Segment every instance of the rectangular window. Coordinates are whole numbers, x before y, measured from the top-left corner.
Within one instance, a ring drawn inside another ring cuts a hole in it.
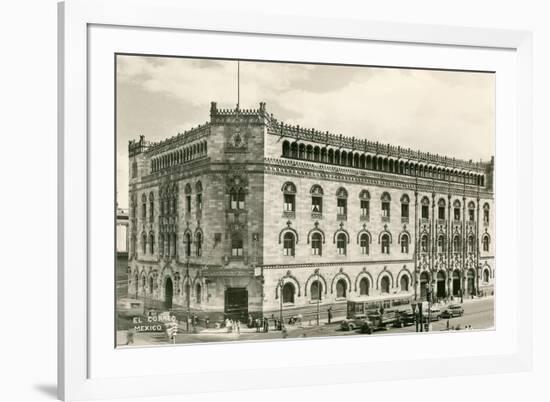
[[[230,209],[237,209],[237,194],[233,192],[230,195]]]
[[[361,200],[360,202],[361,216],[364,217],[368,217],[369,215],[369,201],[365,200]]]
[[[458,221],[459,219],[460,221],[460,208],[454,208],[454,220]]]
[[[150,221],[153,222],[154,220],[154,203],[152,202],[150,202]]]
[[[191,212],[191,197],[192,196],[188,195],[186,197],[186,212],[189,213]]]
[[[401,214],[402,218],[408,218],[409,216],[409,204],[401,204]]]
[[[146,214],[147,207],[146,203],[143,203],[142,206],[142,219],[145,220],[147,215]]]
[[[285,194],[284,197],[284,211],[290,212],[295,211],[295,195],[293,194]]]
[[[382,202],[382,216],[385,217],[389,218],[390,216],[390,203],[388,202]]]
[[[317,213],[322,213],[322,197],[318,197],[314,196],[312,198],[312,202],[311,209],[312,207],[312,212]]]
[[[421,218],[424,219],[429,219],[429,206],[425,205],[422,205],[421,212]]]
[[[470,221],[474,221],[474,213],[475,213],[474,209],[469,209],[469,219]]]
[[[489,212],[488,210],[484,210],[483,218],[485,223],[488,223],[489,221]]]
[[[238,239],[233,239],[232,244],[232,256],[235,257],[243,256],[243,243],[242,239],[240,239],[236,238]]]
[[[438,210],[438,219],[443,220],[445,220],[445,207],[441,206],[440,206]]]

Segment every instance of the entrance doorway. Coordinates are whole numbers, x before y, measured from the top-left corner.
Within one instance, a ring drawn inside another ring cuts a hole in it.
[[[167,309],[171,309],[172,307],[173,293],[173,284],[171,278],[167,277],[165,284],[165,308]]]
[[[452,276],[453,284],[452,288],[453,290],[453,296],[460,296],[461,283],[460,278],[460,273],[458,270],[454,270],[456,271],[453,271],[453,278]]]
[[[445,298],[446,296],[445,282],[446,278],[444,273],[440,270],[437,275],[436,296],[436,297],[441,298]]]
[[[473,269],[470,269],[467,274],[467,294],[469,295],[473,295],[475,292],[475,287],[474,283],[475,277],[475,271],[474,273]]]
[[[227,318],[234,320],[239,320],[242,322],[246,322],[248,315],[248,292],[246,288],[228,288],[225,292],[225,304],[224,311]]]

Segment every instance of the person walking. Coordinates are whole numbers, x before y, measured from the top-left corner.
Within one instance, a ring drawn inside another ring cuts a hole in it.
[[[269,332],[269,322],[267,318],[268,317],[264,317],[264,332],[267,333]]]
[[[240,322],[238,319],[235,324],[236,330],[237,337],[238,336],[240,336]]]
[[[333,317],[332,307],[333,306],[329,307],[327,311],[328,319],[328,324],[331,324],[332,317]]]

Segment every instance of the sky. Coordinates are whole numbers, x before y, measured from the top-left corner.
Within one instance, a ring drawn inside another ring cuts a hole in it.
[[[240,108],[258,108],[259,102],[266,102],[267,111],[284,123],[384,143],[473,161],[488,160],[494,155],[495,121],[495,75],[490,73],[424,70],[355,66],[344,66],[240,61]],[[216,101],[219,108],[235,108],[237,101],[237,62],[232,60],[197,59],[169,57],[119,56],[117,60],[117,201],[120,208],[128,208],[128,141],[143,135],[150,141],[158,141],[175,135],[209,120],[210,102]]]

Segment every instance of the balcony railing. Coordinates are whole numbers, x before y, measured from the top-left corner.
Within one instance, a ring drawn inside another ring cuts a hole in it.
[[[381,216],[381,221],[384,222],[388,222],[390,221],[390,217],[388,216]]]
[[[323,214],[320,212],[312,212],[311,214],[311,218],[314,219],[321,219],[323,218]]]
[[[337,220],[343,221],[347,221],[347,214],[337,214]]]
[[[406,217],[402,216],[401,219],[401,223],[409,223],[409,218],[407,215]]]
[[[295,211],[283,211],[283,217],[285,218],[294,219],[295,217]]]
[[[367,214],[363,215],[360,215],[360,220],[366,222],[368,222],[370,219],[369,215]]]

